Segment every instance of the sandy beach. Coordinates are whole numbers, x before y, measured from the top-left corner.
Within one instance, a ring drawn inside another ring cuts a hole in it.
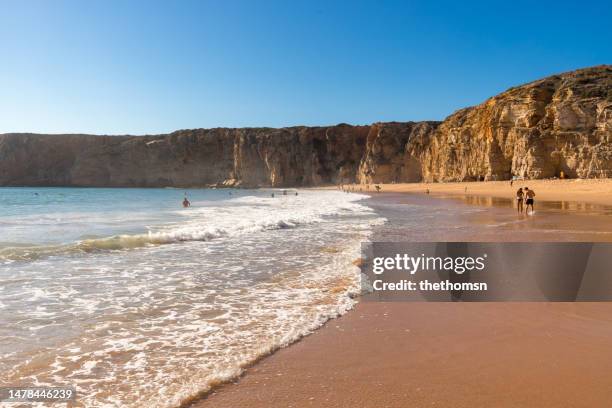
[[[379,184],[384,192],[402,192],[423,193],[429,190],[431,194],[463,196],[467,194],[474,196],[502,198],[514,198],[518,187],[528,187],[536,192],[536,202],[541,200],[550,201],[591,203],[607,205],[612,205],[612,179],[567,179],[565,180],[515,180],[511,186],[509,181],[469,182],[445,183],[412,183],[390,184]]]
[[[234,385],[225,386],[196,407],[505,407],[605,407],[610,403],[608,374],[612,368],[612,352],[609,347],[609,340],[612,335],[612,305],[605,304],[539,303],[489,303],[485,304],[463,303],[360,303],[353,311],[341,318],[330,322],[322,329],[298,343],[280,351],[253,367]]]
[[[608,374],[612,368],[612,352],[609,347],[612,330],[612,303],[379,303],[363,298],[352,311],[291,346],[275,353],[246,370],[246,374],[233,383],[223,385],[192,406],[199,407],[456,407],[583,407],[608,406],[611,402]],[[395,241],[533,241],[612,241],[612,223],[609,212],[612,201],[612,182],[607,180],[515,182],[512,188],[505,182],[384,185],[382,194],[374,194],[371,205],[390,220],[372,239]],[[535,217],[518,217],[512,207],[513,190],[524,184],[535,190],[540,204]],[[431,217],[432,222],[412,223],[401,210],[408,206],[422,207],[424,217]],[[428,187],[431,194],[405,194],[424,192]]]

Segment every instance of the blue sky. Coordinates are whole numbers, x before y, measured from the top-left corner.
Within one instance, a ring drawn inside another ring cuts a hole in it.
[[[131,134],[162,133],[184,128],[261,126],[324,125],[340,123],[365,124],[377,121],[440,120],[458,108],[476,104],[510,87],[555,73],[612,62],[612,2],[514,1],[453,2],[437,1],[192,1],[55,1],[1,0],[0,7],[0,132]]]

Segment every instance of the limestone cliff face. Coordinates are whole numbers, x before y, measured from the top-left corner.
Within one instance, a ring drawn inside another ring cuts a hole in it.
[[[329,127],[298,127],[278,129],[261,128],[181,130],[168,135],[146,136],[37,135],[33,134],[0,134],[0,186],[77,186],[150,187],[179,186],[183,187],[224,186],[256,187],[261,186],[299,186],[353,182],[357,173],[369,127],[340,125]]]
[[[429,144],[432,132],[437,128],[439,122],[410,122],[406,123],[377,123],[372,125],[368,133],[366,147],[361,161],[357,178],[359,182],[364,183],[418,182],[423,180],[423,166],[422,160],[423,152]]]
[[[511,89],[475,107],[460,110],[448,117],[432,135],[430,142],[421,159],[423,166],[423,179],[430,181],[444,181],[488,179],[508,179],[513,175],[531,178],[545,178],[559,176],[561,172],[570,177],[590,178],[597,177],[612,177],[612,66],[601,66],[550,77]]]
[[[488,179],[507,179],[514,175],[530,178],[558,177],[562,170],[569,177],[612,177],[612,66],[600,66],[554,76],[511,89],[475,107],[459,110],[442,122],[377,123],[367,126],[342,125],[323,127],[212,129],[181,130],[167,135],[145,136],[112,136],[9,134],[0,135],[0,186],[108,186],[112,187],[217,186],[307,186],[338,183],[449,181]]]
[[[56,135],[9,134],[0,136],[0,185],[63,186],[140,186],[144,187],[163,186],[185,186],[214,184],[232,171],[233,155],[232,147],[220,134],[195,130],[187,134],[180,132],[165,136],[138,137],[122,136]]]
[[[234,137],[234,167],[226,184],[242,186],[266,185],[275,186],[295,186],[346,183],[354,181],[362,154],[369,126],[338,125],[329,127],[298,127],[278,129],[234,129],[228,132]]]

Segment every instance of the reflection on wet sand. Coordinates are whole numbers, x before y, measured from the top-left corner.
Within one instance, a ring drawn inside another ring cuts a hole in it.
[[[536,201],[537,209],[566,211],[588,213],[595,215],[612,215],[612,206],[608,206],[583,202],[565,201]],[[494,197],[488,196],[467,195],[459,199],[470,205],[475,205],[489,207],[516,208],[516,201],[510,198]],[[443,196],[446,198],[458,198],[455,196]]]
[[[389,222],[383,226],[379,234],[384,240],[428,242],[441,241],[479,241],[502,242],[551,241],[602,242],[612,241],[612,206],[566,201],[536,201],[534,214],[517,214],[514,199],[487,196],[467,195],[463,196],[434,194],[429,195],[406,193],[388,193],[374,196],[370,202],[371,206],[384,213]]]

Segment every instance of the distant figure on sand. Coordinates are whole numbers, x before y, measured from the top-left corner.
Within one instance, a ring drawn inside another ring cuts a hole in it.
[[[526,213],[529,213],[529,208],[531,205],[531,212],[533,215],[534,211],[534,202],[535,192],[527,187],[524,188],[526,197],[525,205],[526,203],[526,207],[525,209]]]
[[[375,188],[377,192],[380,192],[381,190],[381,186],[379,185],[375,185]]]
[[[182,203],[183,207],[186,208],[191,206],[191,204],[187,197],[187,196],[186,194]]]
[[[517,211],[518,213],[522,213],[524,208],[523,202],[524,200],[524,193],[522,188],[519,188],[516,193],[517,207]]]

